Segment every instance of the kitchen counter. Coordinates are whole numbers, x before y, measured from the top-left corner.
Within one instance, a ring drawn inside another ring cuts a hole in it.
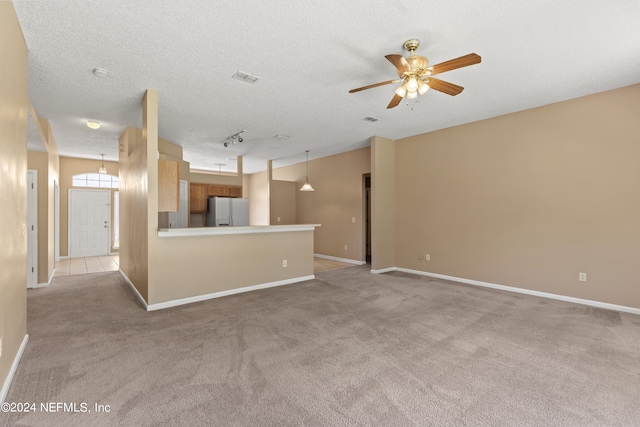
[[[172,228],[168,229],[164,228],[158,230],[158,237],[180,237],[203,236],[230,235],[268,233],[277,233],[301,231],[314,231],[316,227],[322,226],[319,224],[294,224],[290,225],[258,226],[222,227],[208,227],[186,228]]]

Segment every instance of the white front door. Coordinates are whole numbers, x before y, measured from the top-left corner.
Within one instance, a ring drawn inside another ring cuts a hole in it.
[[[91,190],[69,189],[69,254],[71,258],[79,257],[109,255],[110,220],[110,190]]]
[[[38,258],[37,249],[38,251],[37,230],[37,170],[28,170],[27,177],[27,209],[28,213],[27,224],[27,287],[35,287],[38,283],[38,274],[37,270]]]

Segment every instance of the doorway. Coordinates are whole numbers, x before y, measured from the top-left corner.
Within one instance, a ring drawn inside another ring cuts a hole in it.
[[[110,190],[91,190],[69,189],[69,258],[109,255],[110,242]]]
[[[38,241],[37,236],[38,232],[37,223],[38,218],[37,195],[37,170],[28,170],[27,175],[27,223],[26,227],[27,239],[27,288],[36,287],[38,283]]]
[[[371,264],[371,174],[363,174],[364,194],[364,216],[365,220],[364,222],[365,228],[364,232],[365,240],[365,257],[366,263]]]

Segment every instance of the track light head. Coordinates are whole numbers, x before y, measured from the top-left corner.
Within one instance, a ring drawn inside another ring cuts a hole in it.
[[[239,136],[238,138],[238,142],[241,143],[243,142],[243,138]]]

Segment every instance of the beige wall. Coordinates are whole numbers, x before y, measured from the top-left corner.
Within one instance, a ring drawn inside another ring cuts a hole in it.
[[[120,239],[119,262],[120,268],[131,281],[144,299],[148,298],[147,284],[148,260],[147,217],[146,213],[148,208],[147,189],[146,146],[143,146],[141,133],[137,132],[135,128],[128,127],[119,139],[119,167],[120,187],[119,191],[120,209]]]
[[[371,258],[372,270],[382,270],[396,266],[396,231],[395,227],[396,221],[396,169],[405,168],[404,164],[396,166],[395,147],[395,141],[379,137],[373,137],[371,141],[371,217],[371,229],[372,237]]]
[[[250,211],[250,225],[270,225],[270,212],[269,201],[270,197],[269,190],[269,185],[268,172],[266,171],[265,171],[249,175],[245,182],[243,193],[249,199]]]
[[[273,180],[294,181],[296,190],[296,223],[301,224],[322,224],[315,232],[315,253],[360,261],[365,261],[364,228],[364,192],[363,175],[371,172],[371,149],[368,147],[340,154],[309,161],[309,180],[314,188],[315,192],[300,192],[299,188],[305,183],[306,163],[301,163],[273,170]],[[357,220],[352,223],[352,217]]]
[[[271,225],[277,225],[296,224],[296,210],[297,190],[298,192],[297,182],[272,180],[270,188],[270,219]]]
[[[60,171],[60,255],[64,257],[69,255],[68,236],[68,227],[69,221],[68,217],[69,197],[69,189],[74,188],[72,185],[72,179],[73,175],[88,173],[97,173],[98,169],[103,163],[101,159],[97,160],[66,157],[60,157],[59,163]],[[119,176],[119,162],[103,161],[109,175]],[[119,189],[101,189],[103,190],[110,190],[110,195],[112,214],[113,219],[113,202],[114,192]],[[111,250],[114,251],[113,247],[114,231],[112,226],[112,232],[110,246]]]
[[[243,186],[243,160],[242,156],[238,156],[236,161],[237,165],[237,174],[220,173],[212,172],[213,173],[205,172],[190,172],[190,179],[192,182],[199,183],[213,184],[232,185]]]
[[[0,388],[7,380],[9,372],[26,334],[26,225],[27,213],[26,190],[27,158],[27,118],[29,102],[27,91],[27,50],[12,2],[0,2],[0,76],[0,135],[0,199],[11,202],[5,204],[0,223],[0,264],[0,336],[2,340],[3,350],[0,359]]]
[[[640,271],[640,84],[620,89],[399,140],[395,145],[396,161],[396,266],[533,290],[640,308],[639,276]],[[429,253],[432,261],[418,261],[419,252]],[[578,282],[578,272],[587,272],[588,282]]]

